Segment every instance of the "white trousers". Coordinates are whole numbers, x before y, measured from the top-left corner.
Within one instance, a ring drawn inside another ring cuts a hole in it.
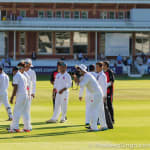
[[[61,120],[65,120],[65,119],[67,112],[68,99],[69,93],[66,91],[61,94],[57,93],[56,96],[55,103],[55,107],[53,115],[51,119],[54,120],[58,120],[58,118],[60,114],[61,113],[62,113]]]
[[[93,97],[94,98],[90,100],[90,104],[89,108],[90,114],[91,127],[93,130],[97,130],[98,129],[97,125],[97,121],[99,117],[99,119],[101,124],[101,127],[107,127],[106,122],[104,108],[103,99],[101,95],[99,94],[94,94]]]
[[[92,98],[93,97],[89,94],[87,94],[85,98],[86,106],[86,111],[85,115],[86,115],[85,119],[85,123],[90,123],[90,101]]]
[[[29,126],[30,130],[32,130],[31,119],[31,109],[32,97],[31,96],[27,97],[29,98],[29,102],[28,111],[29,122]],[[26,122],[26,119],[23,115],[23,122]]]
[[[12,118],[12,113],[10,105],[8,101],[8,94],[9,93],[5,92],[1,95],[0,96],[0,107],[2,103],[3,105],[4,103],[5,108],[7,111],[9,117]]]
[[[26,95],[17,95],[16,98],[16,103],[14,109],[13,120],[11,125],[10,126],[11,129],[19,129],[19,123],[21,116],[23,116],[24,128],[24,129],[28,129],[29,131],[30,127],[30,115],[29,110],[30,104],[29,97]]]

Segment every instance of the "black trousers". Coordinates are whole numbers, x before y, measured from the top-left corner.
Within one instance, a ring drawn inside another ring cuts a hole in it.
[[[111,118],[111,114],[110,114],[107,104],[107,100],[104,104],[105,115],[107,127],[110,129],[113,129],[113,123]]]
[[[52,96],[53,100],[53,112],[55,108],[55,105],[56,93],[53,93],[53,98]]]
[[[113,103],[112,105],[113,101],[113,94],[107,94],[107,103],[108,109],[110,113],[113,124],[114,122],[114,114]]]

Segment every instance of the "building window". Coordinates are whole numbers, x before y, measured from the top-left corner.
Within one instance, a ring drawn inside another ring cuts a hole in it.
[[[62,12],[60,11],[56,11],[56,18],[62,18]]]
[[[125,17],[124,16],[124,12],[118,12],[118,19],[124,19]]]
[[[53,18],[53,12],[51,11],[47,11],[46,14],[48,18]]]
[[[59,54],[66,54],[70,53],[70,32],[56,32],[56,53]]]
[[[21,10],[20,12],[20,16],[25,17],[26,17],[26,11],[25,10]]]
[[[52,54],[52,32],[39,32],[38,41],[38,53],[41,54]]]
[[[115,19],[116,18],[115,13],[116,12],[109,12],[109,19]]]
[[[136,36],[136,54],[142,54],[142,53],[146,54],[150,54],[150,34],[148,33],[137,33]]]
[[[75,19],[79,19],[80,17],[80,12],[79,11],[75,11],[73,14],[73,15]]]
[[[46,16],[45,15],[44,11],[38,11],[38,17],[42,18]]]
[[[64,18],[65,18],[68,19],[66,18],[71,18],[71,13],[68,11],[64,11]]]
[[[26,46],[25,42],[26,36],[25,37],[25,32],[20,32],[20,37],[19,44],[20,54],[25,54],[25,46]]]
[[[74,32],[73,39],[73,49],[74,53],[87,53],[88,45],[88,33],[86,32]]]
[[[82,11],[81,14],[81,18],[83,19],[87,19],[88,17],[88,12],[86,11]]]
[[[104,12],[100,12],[100,19],[107,19],[107,12],[105,10]]]

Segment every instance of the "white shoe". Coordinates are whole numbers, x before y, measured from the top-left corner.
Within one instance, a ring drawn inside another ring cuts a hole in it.
[[[60,120],[60,123],[62,123],[66,122],[65,118],[64,120]]]
[[[57,123],[57,120],[53,120],[51,119],[47,121],[45,122],[47,123]]]

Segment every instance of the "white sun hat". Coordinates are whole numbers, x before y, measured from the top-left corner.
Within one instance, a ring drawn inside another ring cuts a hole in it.
[[[85,64],[79,64],[81,65],[77,65],[76,68],[80,68],[82,71],[87,72],[87,66],[83,65]]]
[[[33,67],[32,62],[32,60],[28,58],[26,60],[25,58],[25,63],[32,65],[30,66]]]

